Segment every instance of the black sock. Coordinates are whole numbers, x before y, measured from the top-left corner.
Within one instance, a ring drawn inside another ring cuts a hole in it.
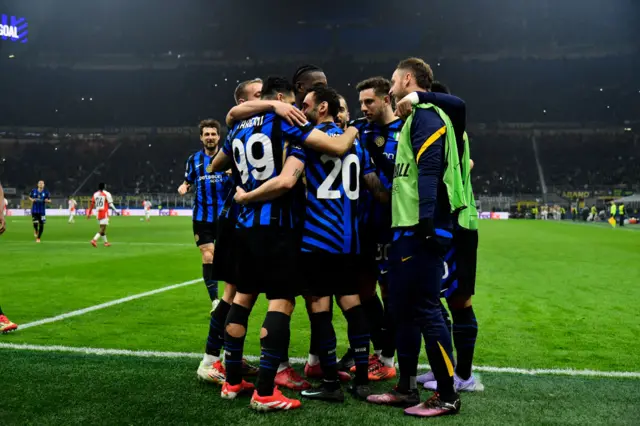
[[[384,308],[384,314],[382,326],[382,350],[381,355],[387,358],[391,358],[394,357],[396,350],[396,328],[394,320],[389,309],[389,301],[388,297],[383,298]]]
[[[38,227],[39,223],[37,222],[33,222],[34,231],[36,234],[37,236],[39,229],[39,225]]]
[[[372,297],[362,302],[362,305],[370,328],[371,340],[374,350],[383,350],[383,330],[384,308],[382,302],[376,293]]]
[[[445,401],[452,401],[456,399],[456,393],[454,387],[453,372],[453,351],[451,338],[444,321],[440,308],[435,306],[425,314],[426,321],[421,328],[422,334],[424,338],[428,360],[438,385],[438,392],[441,398]]]
[[[213,273],[213,264],[202,264],[203,275],[203,279],[205,283],[208,293],[210,297],[211,301],[218,299],[218,281],[212,279]]]
[[[44,227],[45,224],[42,222],[40,222],[39,227],[38,234],[38,238],[42,238],[41,237],[43,233]]]
[[[226,380],[229,384],[234,385],[240,384],[242,380],[242,362],[244,343],[246,335],[246,331],[250,310],[236,303],[232,304],[226,319],[224,338],[225,358]],[[236,324],[245,327],[245,333],[240,337],[234,337],[229,334],[227,328],[231,324]]]
[[[421,342],[420,328],[415,325],[407,323],[399,324],[396,335],[397,339],[397,354],[400,373],[398,384],[398,392],[407,393],[411,390],[417,389],[416,378]]]
[[[348,336],[351,349],[352,347],[354,360],[356,366],[355,385],[361,385],[368,384],[368,359],[370,348],[370,334],[365,311],[361,304],[343,312],[348,324]]]
[[[320,360],[324,379],[329,382],[333,382],[328,385],[335,388],[339,387],[337,371],[336,346],[337,343],[335,331],[331,319],[331,312],[328,311],[311,314],[311,325],[312,333],[315,337],[317,354]]]
[[[453,324],[453,339],[456,350],[457,359],[456,372],[459,377],[465,380],[471,376],[472,370],[472,365],[478,331],[478,327],[476,317],[472,306],[457,310],[452,310]]]
[[[445,322],[445,324],[450,334],[452,334],[452,327],[451,318],[450,320],[449,312],[444,305],[445,304],[441,304],[441,310],[443,318]]]
[[[280,363],[287,350],[287,346],[290,336],[290,316],[280,312],[274,312],[268,311],[263,326],[266,331],[266,336],[261,339],[261,354],[257,387],[257,391],[260,396],[269,396],[273,394],[275,377]]]
[[[220,351],[224,344],[224,326],[226,322],[226,319],[231,308],[230,304],[223,300],[221,300],[215,310],[211,315],[209,332],[206,345],[205,354],[212,355],[218,357],[220,356]]]
[[[317,337],[314,332],[313,327],[310,327],[309,348],[309,354],[315,356],[319,355],[316,341]],[[312,323],[313,319],[313,315],[310,302],[307,300],[305,300],[305,305],[307,312],[310,324]],[[288,358],[288,350],[287,352],[287,360]]]

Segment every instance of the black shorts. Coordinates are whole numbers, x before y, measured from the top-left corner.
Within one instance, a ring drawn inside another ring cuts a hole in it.
[[[290,229],[264,226],[260,227],[235,230],[234,255],[237,267],[237,291],[244,294],[265,294],[268,300],[281,299],[293,300],[300,292],[299,278],[297,274],[297,266],[299,243],[295,233]]]
[[[441,296],[447,298],[455,297],[468,298],[475,294],[475,289],[477,262],[478,232],[462,229],[454,231],[452,246],[445,256],[445,270],[442,282],[442,287]]]
[[[304,281],[304,285],[303,295],[317,297],[354,295],[360,293],[360,283],[358,280],[358,256],[352,255],[321,253],[309,253],[305,252],[300,254],[301,275]]]
[[[366,225],[359,229],[360,249],[360,254],[357,256],[358,272],[362,277],[361,279],[364,283],[373,280],[374,287],[378,272],[378,268],[376,259],[377,255],[376,230],[370,225]]]
[[[207,244],[215,244],[217,232],[217,224],[214,222],[209,222],[197,221],[193,220],[193,230],[195,242],[198,247]]]
[[[234,247],[235,235],[235,220],[227,218],[219,218],[217,229],[217,237],[213,265],[213,279],[226,282],[235,285],[237,282],[237,263],[235,259]]]
[[[36,213],[32,213],[32,222],[46,223],[46,215],[44,214]]]

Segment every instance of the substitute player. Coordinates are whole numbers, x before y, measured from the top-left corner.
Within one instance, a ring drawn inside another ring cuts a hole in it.
[[[70,197],[68,201],[69,218],[68,223],[75,223],[75,218],[77,206],[77,204],[76,200],[72,197]]]
[[[145,199],[142,203],[143,209],[144,209],[145,219],[148,223],[150,220],[150,215],[152,204],[150,201],[146,200]]]
[[[32,203],[31,213],[34,230],[34,237],[36,237],[36,242],[40,243],[46,221],[46,204],[51,204],[51,199],[49,191],[45,187],[45,181],[40,180],[35,188],[30,192],[29,199]]]
[[[104,241],[104,246],[109,247],[112,245],[107,240],[106,230],[109,224],[109,213],[112,209],[115,215],[119,214],[116,209],[110,192],[106,191],[106,187],[105,183],[99,183],[98,187],[98,191],[93,194],[91,201],[90,207],[87,213],[87,219],[90,219],[93,211],[95,208],[99,226],[99,231],[90,242],[92,246],[97,248],[97,243],[101,236]]]
[[[451,96],[448,88],[443,83],[433,82],[430,93],[421,91],[398,102],[398,110],[407,111],[409,115],[412,107],[404,108],[406,103],[431,103],[442,108],[450,117],[456,132],[456,139],[465,195],[469,207],[460,213],[453,234],[452,247],[445,256],[445,273],[442,280],[442,295],[446,300],[454,324],[450,322],[448,311],[442,305],[442,312],[448,328],[452,333],[453,343],[456,350],[456,360],[454,382],[457,391],[475,392],[484,390],[484,386],[476,376],[472,374],[472,366],[478,332],[478,326],[471,299],[475,292],[478,239],[478,214],[471,184],[471,171],[474,163],[470,158],[470,152],[468,136],[464,129],[466,124],[464,114],[460,114],[461,104],[456,108],[450,107],[460,103],[459,98]],[[437,384],[433,372],[428,372],[417,377],[417,382],[423,384],[426,389],[436,390]],[[462,141],[457,139],[462,132]]]
[[[369,396],[368,401],[373,403],[400,406],[416,405],[406,409],[404,414],[423,417],[431,417],[458,413],[460,408],[460,399],[455,389],[451,338],[442,315],[440,300],[441,280],[444,274],[444,254],[450,245],[455,215],[466,206],[454,129],[450,119],[442,110],[431,104],[419,104],[406,121],[399,138],[392,197],[392,226],[394,234],[389,254],[390,269],[389,274],[390,305],[397,325],[397,344],[400,375],[398,385],[389,393]],[[393,74],[390,93],[398,101],[414,91],[428,92],[433,81],[432,69],[421,59],[410,58],[400,62]],[[416,381],[421,334],[424,338],[427,355],[437,381],[437,393],[424,403],[420,403]]]
[[[293,311],[295,297],[299,290],[294,269],[299,245],[294,230],[295,221],[290,208],[292,202],[289,190],[294,187],[302,171],[304,154],[300,147],[285,142],[285,138],[340,155],[350,149],[357,133],[355,129],[348,129],[345,135],[333,138],[315,129],[308,122],[303,126],[292,126],[275,114],[271,112],[256,115],[237,124],[221,151],[214,160],[214,170],[225,170],[231,163],[242,184],[236,188],[236,199],[241,198],[243,192],[267,185],[280,196],[272,200],[255,199],[252,203],[242,206],[239,214],[236,235],[236,248],[239,277],[236,296],[228,316],[225,331],[225,358],[227,377],[221,393],[222,398],[233,399],[240,393],[253,390],[254,386],[241,379],[241,362],[249,315],[258,294],[265,293],[270,305],[261,332],[261,362],[257,389],[253,393],[250,406],[257,411],[289,410],[300,407],[300,401],[286,398],[273,384],[281,360],[286,354],[290,336],[290,317]],[[292,104],[294,100],[293,86],[285,78],[269,77],[263,85],[262,98]]]

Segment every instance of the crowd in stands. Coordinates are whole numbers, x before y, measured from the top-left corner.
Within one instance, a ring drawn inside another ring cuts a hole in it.
[[[5,186],[14,187],[23,192],[33,187],[38,179],[44,179],[53,193],[68,194],[78,189],[89,191],[101,181],[108,182],[114,192],[132,194],[174,192],[183,177],[184,163],[189,155],[200,148],[197,132],[191,134],[175,135],[154,134],[116,137],[95,136],[92,140],[63,139],[45,141],[33,139],[17,142],[0,138],[0,180]],[[475,134],[471,131],[471,156],[476,164],[472,174],[474,190],[478,195],[511,196],[522,194],[538,194],[542,192],[534,147],[534,138],[549,192],[594,190],[604,186],[633,189],[640,188],[639,137],[632,133],[610,134],[606,133],[547,135],[533,136],[533,131],[502,132],[485,131]]]

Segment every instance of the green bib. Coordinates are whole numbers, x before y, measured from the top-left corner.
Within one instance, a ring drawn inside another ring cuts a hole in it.
[[[411,127],[416,108],[433,109],[445,123],[445,169],[443,179],[447,189],[451,212],[455,213],[466,208],[467,204],[460,169],[460,165],[454,130],[449,117],[440,109],[432,104],[420,104],[415,106],[413,111],[406,121],[400,133],[397,150],[392,192],[392,227],[411,227],[417,225],[419,221],[419,203],[417,158],[414,153],[411,138]]]

